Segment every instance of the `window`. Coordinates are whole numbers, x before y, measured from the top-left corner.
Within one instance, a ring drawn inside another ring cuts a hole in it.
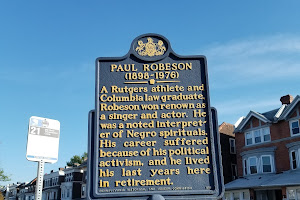
[[[261,141],[261,134],[260,130],[255,130],[254,133],[254,139],[255,143],[260,143]]]
[[[297,167],[297,162],[298,164],[297,159],[298,155],[297,157],[297,151],[293,150],[292,152],[291,150],[291,157],[290,155],[291,161],[291,165],[292,169],[296,169]]]
[[[83,184],[82,189],[82,193],[81,194],[83,198],[85,195],[85,186]]]
[[[227,192],[225,193],[223,198],[225,199],[223,200],[230,200],[230,193]]]
[[[233,199],[236,200],[240,200],[240,193],[238,192],[234,192],[233,195]]]
[[[249,164],[250,172],[249,170],[250,174],[256,174],[257,172],[257,158],[255,157],[250,157],[249,160]]]
[[[300,133],[299,124],[299,120],[292,120],[294,121],[290,121],[290,125],[291,135],[293,136],[294,135],[298,135]]]
[[[244,175],[258,174],[263,173],[270,173],[274,172],[273,156],[269,155],[262,155],[258,156],[255,156],[249,157],[243,161],[244,165]]]
[[[251,145],[252,143],[252,132],[248,132],[247,134],[246,132],[246,145]]]
[[[300,188],[294,188],[286,190],[289,192],[287,192],[288,194],[288,199],[291,200],[300,200]]]
[[[262,129],[263,141],[270,141],[271,140],[270,135],[270,129],[268,128],[264,128]]]
[[[250,194],[247,190],[247,192],[243,192],[243,200],[248,200],[249,199],[250,200]]]
[[[257,144],[270,141],[271,139],[270,135],[270,131],[269,127],[264,127],[266,128],[262,128],[247,132],[246,133],[246,146],[254,144]]]
[[[247,175],[248,174],[247,169],[247,160],[245,158],[244,163],[244,174]]]
[[[235,140],[236,139],[231,138],[229,139],[230,147],[230,152],[231,154],[235,154],[236,153]]]
[[[237,179],[237,165],[235,164],[231,164],[232,174],[232,176],[233,180]]]
[[[271,157],[269,156],[262,156],[261,158],[262,162],[261,160],[262,164],[262,172],[264,173],[268,172],[272,172],[271,167]]]

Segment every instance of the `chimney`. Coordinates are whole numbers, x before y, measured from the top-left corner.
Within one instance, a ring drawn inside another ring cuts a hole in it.
[[[282,103],[282,105],[285,104],[287,105],[291,103],[293,100],[294,99],[293,96],[292,96],[288,94],[289,95],[282,96],[280,99],[280,100]]]

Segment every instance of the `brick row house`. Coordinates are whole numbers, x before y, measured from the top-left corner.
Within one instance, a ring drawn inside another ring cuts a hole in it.
[[[291,95],[287,95],[280,98],[282,103],[281,107],[267,112],[262,113],[250,111],[246,117],[241,120],[235,130],[236,150],[238,173],[239,178],[225,185],[226,192],[223,199],[230,200],[277,200],[281,199],[294,200],[300,200],[300,128],[299,124],[300,114],[300,96],[296,96],[294,100]]]
[[[51,171],[50,174],[45,174],[44,177],[44,182],[43,186],[42,199],[45,200],[51,200],[60,199],[61,195],[61,185],[64,180],[65,176],[64,168],[59,168],[59,170],[57,171]]]
[[[36,179],[36,178],[34,179],[28,183],[24,183],[19,185],[19,192],[17,194],[17,199],[20,200],[34,200],[35,193]]]
[[[87,166],[87,161],[80,165],[76,164],[72,167],[59,168],[59,171],[53,171],[49,174],[44,174],[44,181],[43,192],[42,196],[43,200],[56,200],[60,199],[64,200],[81,199],[85,199],[86,187],[86,175],[85,177]]]
[[[44,174],[43,183],[42,200],[59,200],[86,199],[86,180],[87,160],[80,165],[76,164],[72,167],[59,168],[58,172],[53,170],[48,174]],[[11,200],[34,200],[35,198],[36,178],[30,182],[24,183],[11,184],[6,187],[1,188],[0,193],[8,199]]]
[[[219,126],[219,131],[221,147],[222,161],[223,170],[224,182],[225,184],[236,179],[237,177],[237,170],[236,151],[235,138],[234,129],[235,129],[234,125],[224,122]]]
[[[65,173],[64,180],[61,184],[60,188],[61,190],[61,199],[63,200],[80,199],[81,197],[82,192],[83,176],[83,171],[81,167],[72,167],[65,169],[64,172]]]

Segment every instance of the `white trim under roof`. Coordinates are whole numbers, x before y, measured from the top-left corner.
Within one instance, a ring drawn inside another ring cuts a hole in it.
[[[288,105],[284,112],[283,112],[278,120],[286,120],[288,116],[290,113],[300,101],[300,96],[298,95],[297,95],[294,100],[293,100],[291,104]]]
[[[238,132],[241,131],[251,118],[252,117],[254,117],[266,123],[271,123],[271,121],[269,120],[264,116],[259,113],[258,113],[254,111],[250,111],[246,117],[239,125],[234,132]]]
[[[279,109],[275,115],[274,118],[274,120],[278,120],[280,117],[283,111],[286,107],[288,105],[283,104]]]
[[[244,119],[246,118],[243,116],[239,118],[234,125],[236,129],[238,127],[243,120]]]

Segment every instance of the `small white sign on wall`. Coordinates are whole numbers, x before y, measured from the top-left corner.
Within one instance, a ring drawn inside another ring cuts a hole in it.
[[[58,158],[59,141],[60,131],[60,122],[56,120],[44,118],[40,117],[32,116],[29,121],[27,148],[26,158],[30,161],[39,161],[43,160],[45,162],[53,163],[57,162]]]

